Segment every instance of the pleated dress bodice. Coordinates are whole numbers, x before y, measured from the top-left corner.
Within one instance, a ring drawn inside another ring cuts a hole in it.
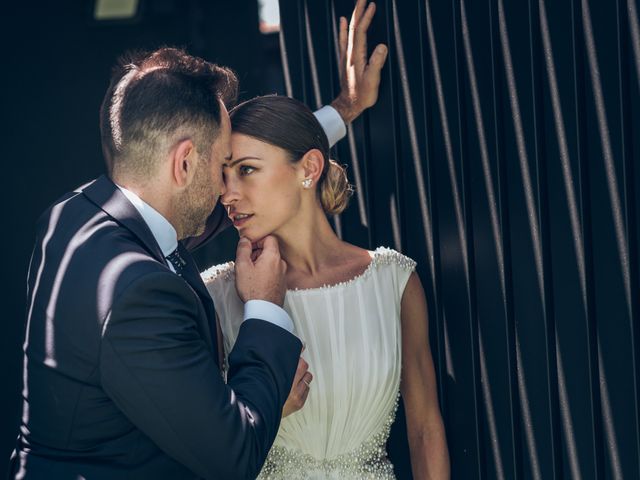
[[[294,332],[307,346],[302,355],[314,377],[304,408],[282,419],[276,439],[259,478],[282,479],[333,479],[394,478],[392,465],[387,458],[385,446],[398,403],[401,366],[401,338],[400,309],[402,293],[415,264],[413,260],[393,250],[381,247],[371,254],[371,263],[361,275],[340,284],[316,288],[287,291],[283,307],[291,317],[294,325]],[[236,292],[233,262],[213,267],[202,274],[215,303],[224,339],[225,358],[233,347],[243,318],[243,304]]]

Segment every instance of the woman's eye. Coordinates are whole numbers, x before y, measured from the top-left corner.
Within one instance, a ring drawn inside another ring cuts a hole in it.
[[[244,165],[239,167],[239,171],[240,175],[244,176],[249,174],[253,172],[255,169],[256,168],[246,165]]]

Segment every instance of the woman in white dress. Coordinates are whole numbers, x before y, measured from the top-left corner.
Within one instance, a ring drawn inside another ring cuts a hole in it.
[[[260,97],[241,104],[231,112],[233,158],[224,170],[226,191],[221,199],[240,234],[255,243],[269,234],[275,237],[287,266],[287,292],[283,307],[293,320],[296,335],[307,344],[302,355],[314,375],[297,375],[284,411],[280,430],[259,478],[290,479],[294,478],[329,479],[395,478],[385,447],[401,391],[405,408],[413,474],[415,478],[441,479],[450,476],[444,428],[437,399],[435,375],[428,339],[428,323],[425,296],[412,259],[386,247],[368,251],[340,240],[333,231],[326,215],[340,213],[346,206],[350,192],[344,169],[329,159],[328,139],[309,108],[287,97]],[[203,276],[216,305],[226,356],[232,350],[242,318],[243,304],[235,290],[233,263],[210,268]]]

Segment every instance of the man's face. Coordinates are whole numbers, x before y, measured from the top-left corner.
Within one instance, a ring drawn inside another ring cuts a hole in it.
[[[231,127],[230,118],[227,109],[221,101],[221,119],[219,133],[211,149],[209,169],[211,182],[214,189],[214,199],[211,208],[212,211],[220,196],[225,193],[225,186],[222,171],[224,165],[230,160],[232,155],[231,144]]]
[[[180,203],[184,237],[196,236],[203,233],[206,225],[206,221],[213,210],[220,196],[225,192],[225,188],[222,175],[222,165],[231,158],[231,127],[228,112],[221,102],[221,120],[218,134],[210,149],[208,158],[204,155],[199,155],[197,164],[192,183],[185,191]]]

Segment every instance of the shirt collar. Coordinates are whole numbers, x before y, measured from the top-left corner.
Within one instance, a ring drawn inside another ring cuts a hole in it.
[[[176,230],[166,218],[156,210],[144,201],[137,195],[129,190],[117,184],[116,185],[133,205],[140,214],[144,220],[158,244],[162,252],[165,257],[174,251],[178,246]]]

